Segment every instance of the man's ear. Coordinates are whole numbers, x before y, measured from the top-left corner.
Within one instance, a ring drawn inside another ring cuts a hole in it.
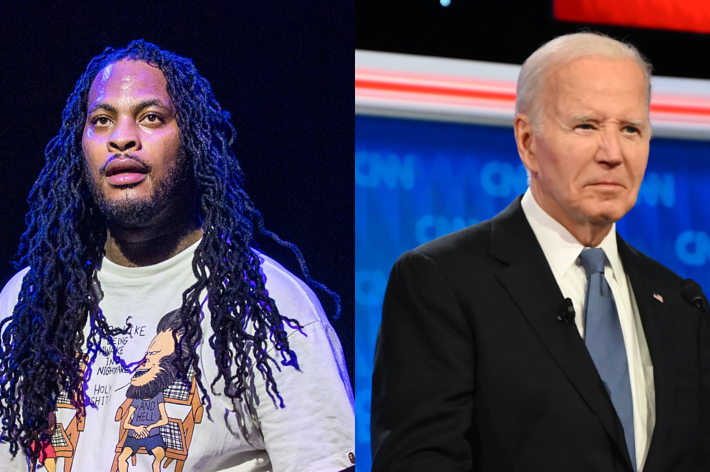
[[[521,113],[515,115],[514,128],[515,138],[520,158],[524,165],[531,174],[537,173],[538,169],[538,164],[534,150],[533,144],[534,134],[534,124],[528,115]]]

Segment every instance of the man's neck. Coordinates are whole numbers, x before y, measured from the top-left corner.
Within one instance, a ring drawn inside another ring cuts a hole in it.
[[[192,245],[202,237],[203,232],[198,223],[181,227],[173,227],[163,232],[123,231],[119,229],[109,229],[105,246],[105,255],[107,259],[116,264],[127,267],[140,267],[152,265],[168,260]]]
[[[611,223],[601,226],[590,224],[591,223],[573,225],[568,222],[570,221],[559,221],[578,241],[586,247],[598,247],[609,233],[614,223]]]

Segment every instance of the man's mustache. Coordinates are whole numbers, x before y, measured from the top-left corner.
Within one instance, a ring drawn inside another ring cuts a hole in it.
[[[152,170],[152,166],[143,159],[135,154],[127,153],[121,153],[117,154],[112,154],[109,158],[99,170],[99,175],[104,176],[106,175],[106,169],[111,163],[117,159],[128,159],[134,161],[144,168],[145,172],[148,173]]]

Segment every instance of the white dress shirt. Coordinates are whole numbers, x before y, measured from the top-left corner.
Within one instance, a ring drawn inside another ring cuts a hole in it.
[[[612,291],[616,303],[625,345],[629,370],[633,406],[636,459],[638,471],[642,471],[646,458],[655,422],[655,397],[653,367],[633,291],[618,254],[615,224],[598,247],[602,248],[606,255],[605,269],[604,274]],[[587,277],[579,261],[579,256],[584,247],[568,230],[543,210],[528,189],[522,200],[523,211],[539,242],[564,297],[571,299],[576,313],[575,322],[580,334],[584,339],[584,306]]]

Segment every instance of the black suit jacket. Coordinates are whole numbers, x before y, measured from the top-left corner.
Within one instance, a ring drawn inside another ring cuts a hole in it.
[[[495,218],[438,239],[402,255],[392,270],[383,307],[383,317],[377,344],[373,380],[371,427],[374,471],[632,471],[621,425],[576,325],[556,319],[564,299],[541,248],[522,210],[519,198]],[[710,340],[707,320],[680,298],[680,276],[618,239],[619,254],[633,289],[653,365],[655,389],[655,426],[643,472],[710,470],[710,426]]]

